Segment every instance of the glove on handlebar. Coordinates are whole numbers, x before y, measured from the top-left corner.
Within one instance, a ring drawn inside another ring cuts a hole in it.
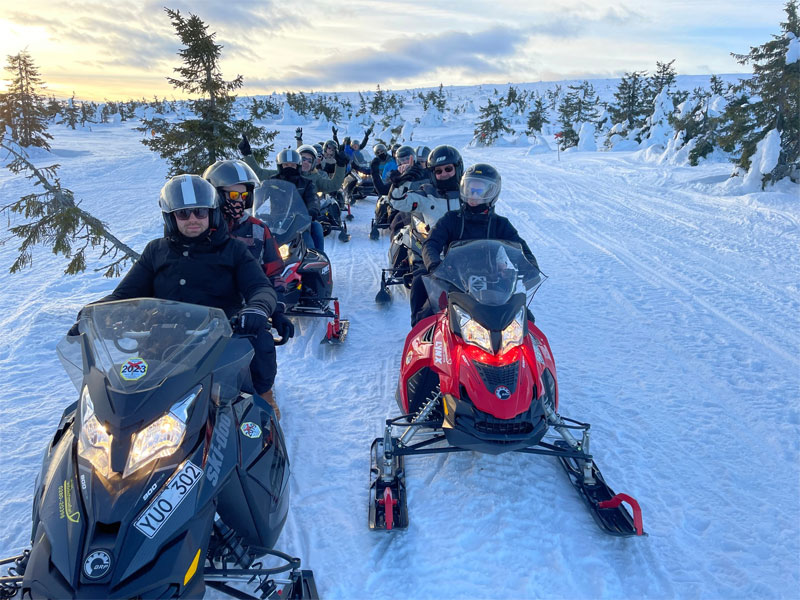
[[[237,331],[246,335],[257,335],[267,328],[268,318],[266,313],[262,309],[253,307],[245,307],[239,311],[235,317],[235,327]]]

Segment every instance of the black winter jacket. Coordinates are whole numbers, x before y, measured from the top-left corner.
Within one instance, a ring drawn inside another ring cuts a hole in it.
[[[383,182],[378,171],[377,165],[371,165],[371,169],[373,180],[373,184],[380,195],[390,195],[393,187],[398,187],[403,184],[431,182],[431,176],[429,171],[415,163],[402,174],[394,170],[389,173],[390,183],[388,184]],[[407,186],[405,187],[411,187],[415,189],[419,186]]]
[[[148,243],[140,257],[110,295],[99,302],[145,297],[152,297],[220,308],[230,317],[244,306],[261,308],[268,316],[272,314],[276,305],[276,294],[262,267],[243,242],[230,238],[226,228],[222,227],[208,234],[204,234],[195,240],[178,235],[157,239]]]
[[[269,178],[272,179],[278,179],[292,183],[296,187],[306,206],[310,216],[315,220],[320,216],[320,203],[316,193],[316,187],[313,181],[300,175],[290,176],[280,172],[276,175]]]
[[[461,209],[448,212],[438,220],[423,245],[422,252],[424,264],[429,271],[441,262],[441,254],[451,243],[461,240],[484,239],[496,239],[519,243],[526,258],[534,265],[538,266],[536,259],[527,244],[519,235],[517,231],[507,218],[495,214],[494,209],[478,214],[472,213]]]

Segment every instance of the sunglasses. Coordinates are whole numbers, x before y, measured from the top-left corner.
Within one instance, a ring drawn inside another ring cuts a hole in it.
[[[434,170],[435,175],[440,175],[445,173],[450,174],[455,172],[455,167],[452,165],[445,165],[447,166],[433,168],[435,169]]]
[[[306,156],[302,157],[301,161],[311,163],[315,160],[311,157],[307,157]]]
[[[246,192],[230,191],[225,192],[225,193],[229,199],[234,201],[239,199],[246,200],[249,196],[251,192],[245,191]]]
[[[198,208],[190,209],[181,209],[173,212],[177,219],[183,221],[188,220],[192,214],[198,219],[204,219],[208,218],[209,214],[209,208],[203,207]]]

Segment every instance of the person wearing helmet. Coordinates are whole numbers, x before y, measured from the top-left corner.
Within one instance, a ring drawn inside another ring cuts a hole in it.
[[[315,170],[316,169],[322,170],[323,145],[321,142],[313,145],[313,147],[317,154],[317,160],[314,166]]]
[[[397,212],[390,223],[389,230],[393,237],[400,229],[411,222],[410,208],[405,204],[408,193],[418,190],[422,185],[431,181],[429,172],[416,162],[416,153],[411,146],[404,145],[397,149],[395,157],[398,164],[398,170],[390,173],[389,178],[391,186],[387,193],[390,204]]]
[[[427,166],[427,162],[431,149],[427,146],[422,146],[416,147],[416,158],[418,163],[424,168]]]
[[[275,350],[272,336],[269,332],[269,318],[274,316],[277,304],[276,293],[261,266],[243,242],[230,236],[220,209],[217,191],[213,185],[198,175],[179,175],[168,180],[161,190],[159,200],[166,235],[148,243],[141,255],[111,294],[97,302],[105,302],[143,297],[152,297],[196,304],[222,309],[229,318],[234,316],[238,331],[251,335],[255,353],[251,363],[252,382],[256,392],[272,406],[279,419],[280,414],[272,392],[276,371]]]
[[[276,289],[285,287],[281,277],[284,265],[275,239],[265,223],[252,215],[254,189],[259,183],[257,176],[247,164],[238,160],[221,160],[208,167],[203,174],[203,178],[213,185],[218,193],[220,208],[231,236],[244,242],[254,256],[262,265],[266,274]],[[283,337],[291,337],[288,330],[278,332]]]
[[[317,191],[332,194],[340,190],[345,177],[347,160],[343,153],[338,152],[334,153],[334,161],[336,166],[332,177],[329,177],[327,173],[318,169],[314,165],[318,156],[315,149],[309,145],[302,145],[297,150],[301,157],[301,175],[305,178],[311,180],[314,184]]]
[[[270,178],[286,181],[295,185],[312,219],[311,227],[303,233],[307,246],[320,251],[324,251],[324,237],[322,225],[317,220],[320,214],[320,204],[316,192],[316,188],[313,181],[301,175],[300,166],[302,162],[301,156],[295,149],[285,148],[277,154],[276,161],[278,168],[277,173]]]
[[[337,154],[339,151],[338,145],[332,140],[326,140],[322,147],[322,156],[320,168],[323,171],[330,177],[334,176],[337,165]],[[344,160],[344,166],[346,169],[347,162],[347,158],[342,152],[342,157]]]
[[[464,173],[459,184],[460,209],[448,212],[437,221],[423,245],[422,252],[423,261],[428,272],[433,271],[441,261],[442,254],[454,241],[477,239],[497,239],[518,243],[527,259],[538,268],[538,262],[528,246],[508,219],[495,213],[494,206],[501,190],[501,178],[499,172],[491,165],[481,163],[470,166]],[[412,284],[412,290],[415,303],[411,306],[412,318],[412,327],[421,319],[431,314],[430,308],[425,306],[426,293],[419,286],[424,286],[421,277],[416,277]]]

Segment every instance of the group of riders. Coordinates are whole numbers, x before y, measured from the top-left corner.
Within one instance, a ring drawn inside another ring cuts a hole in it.
[[[433,148],[375,144],[372,163],[364,163],[360,150],[367,144],[372,128],[368,128],[361,143],[346,137],[339,143],[335,126],[332,139],[315,145],[303,143],[301,127],[296,130],[296,148],[281,149],[276,156],[277,169],[263,169],[255,159],[246,136],[237,144],[244,160],[220,160],[208,167],[202,175],[180,175],[169,179],[160,192],[159,202],[164,224],[164,236],[151,241],[113,292],[97,302],[153,297],[220,308],[232,319],[238,331],[250,337],[255,351],[251,366],[253,388],[281,417],[272,389],[277,370],[275,346],[269,325],[283,338],[294,336],[294,326],[285,314],[281,296],[285,286],[282,276],[284,265],[276,242],[266,224],[254,216],[253,203],[256,188],[265,180],[278,179],[295,185],[313,221],[304,235],[306,246],[325,252],[318,193],[339,194],[351,169],[370,177],[377,193],[385,196],[394,210],[389,230],[394,234],[410,222],[412,213],[418,214],[430,228],[422,252],[423,264],[414,266],[410,294],[412,326],[434,311],[428,304],[422,277],[436,268],[450,244],[458,240],[499,239],[517,243],[532,265],[537,265],[535,257],[509,220],[493,211],[501,189],[501,176],[493,166],[479,163],[466,168],[456,147],[442,144]],[[69,334],[79,334],[77,322]]]

